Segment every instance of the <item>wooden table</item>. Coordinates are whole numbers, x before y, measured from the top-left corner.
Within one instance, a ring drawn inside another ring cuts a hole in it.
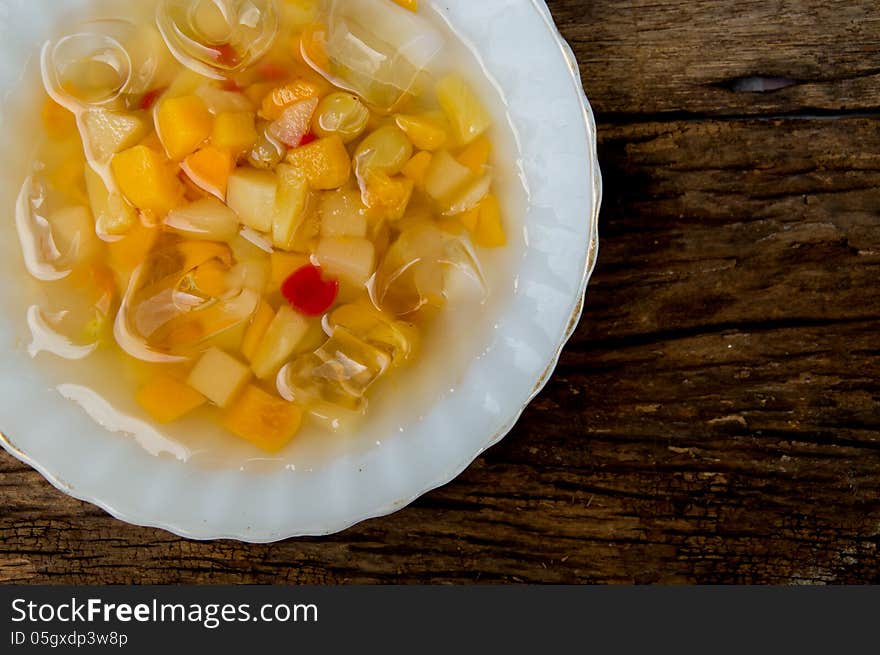
[[[509,436],[455,481],[393,516],[364,524],[332,538],[299,540],[267,546],[190,542],[156,530],[130,527],[57,492],[33,472],[5,455],[0,460],[0,581],[55,583],[607,582],[834,583],[880,582],[880,217],[880,13],[870,0],[556,0],[549,4],[581,62],[586,88],[598,115],[606,189],[600,264],[589,290],[586,315],[553,380]]]

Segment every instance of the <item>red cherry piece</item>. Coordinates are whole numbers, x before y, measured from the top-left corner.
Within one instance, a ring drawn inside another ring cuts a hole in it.
[[[332,307],[339,293],[339,280],[324,280],[320,268],[310,264],[299,269],[287,278],[282,285],[281,292],[293,308],[306,315],[314,317],[321,316]]]
[[[240,62],[238,53],[234,47],[230,44],[222,44],[212,48],[215,54],[215,60],[221,65],[230,68],[237,66]]]
[[[148,110],[152,108],[164,91],[164,89],[153,89],[145,94],[142,99],[140,105],[140,110]]]
[[[307,145],[317,140],[316,134],[309,132],[301,139],[299,146],[300,147]]]

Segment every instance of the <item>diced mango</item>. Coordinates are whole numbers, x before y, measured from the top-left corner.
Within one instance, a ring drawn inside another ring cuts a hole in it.
[[[216,260],[211,260],[199,266],[193,271],[193,283],[197,292],[207,298],[217,298],[221,296],[229,290],[228,277],[228,269]]]
[[[423,115],[419,116],[401,114],[396,116],[395,120],[398,127],[405,132],[416,148],[427,151],[435,151],[445,146],[448,140],[448,133],[441,123],[430,116]]]
[[[270,288],[274,290],[279,289],[284,281],[296,271],[310,263],[310,257],[304,254],[290,253],[278,251],[274,251],[270,257],[271,267]]]
[[[273,172],[247,168],[238,168],[230,175],[227,192],[227,204],[239,217],[245,225],[257,231],[267,233],[272,230],[278,184],[276,176]]]
[[[428,152],[419,152],[411,158],[404,167],[402,171],[403,175],[412,180],[416,188],[423,191],[425,188],[425,183],[432,160],[432,154]]]
[[[468,145],[484,133],[492,124],[492,117],[466,81],[456,75],[448,75],[440,80],[435,87],[436,94],[441,107],[450,123],[455,141],[462,146]]]
[[[108,243],[109,264],[118,277],[122,288],[126,287],[130,275],[146,258],[154,246],[160,230],[154,226],[148,226],[137,220],[125,237],[120,240]]]
[[[209,241],[185,241],[177,244],[176,249],[183,256],[183,260],[182,270],[190,270],[214,259],[218,260],[228,267],[232,266],[233,258],[232,253],[228,245]]]
[[[476,174],[479,175],[483,173],[484,167],[488,164],[492,149],[491,141],[484,135],[478,138],[468,146],[458,155],[457,159],[460,163],[469,168]]]
[[[287,156],[288,163],[302,171],[313,190],[331,190],[343,186],[349,179],[351,175],[351,160],[343,142],[337,135],[328,138],[320,139],[314,142],[291,151]]]
[[[156,119],[158,134],[170,159],[179,160],[192,153],[205,141],[211,136],[213,125],[213,119],[204,101],[196,95],[188,95],[164,100],[159,106]]]
[[[273,121],[277,120],[288,106],[300,101],[312,98],[319,98],[325,95],[330,90],[328,85],[308,80],[300,79],[283,86],[275,88],[264,97],[261,105],[260,116],[267,120]]]
[[[370,215],[375,218],[384,220],[395,221],[400,220],[405,214],[414,189],[414,182],[409,178],[402,176],[391,177],[381,171],[368,170],[364,178],[363,193],[363,202],[370,210]]]
[[[460,220],[470,232],[475,245],[485,248],[493,248],[502,247],[508,244],[502,221],[499,201],[495,195],[489,193],[478,206],[461,216]]]
[[[211,141],[214,146],[229,151],[234,158],[251,149],[257,141],[258,135],[255,126],[254,114],[249,112],[229,112],[219,114],[215,119]]]
[[[199,188],[213,195],[222,200],[226,199],[228,180],[233,168],[233,160],[229,150],[213,146],[206,146],[187,157],[181,165],[182,169],[193,183]]]
[[[42,109],[42,117],[44,129],[49,137],[54,140],[64,140],[76,134],[77,128],[76,120],[74,114],[48,97]]]
[[[187,383],[202,395],[219,407],[226,407],[250,380],[251,372],[249,368],[227,353],[217,348],[211,348],[203,354],[201,358],[190,374]]]
[[[300,407],[272,395],[253,385],[248,385],[239,398],[226,413],[223,420],[224,426],[234,434],[252,443],[263,450],[272,453],[279,452],[292,440],[301,427],[303,413]]]
[[[158,376],[137,392],[136,400],[157,422],[165,424],[173,422],[183,417],[206,403],[206,398],[191,387],[167,375],[163,374]]]
[[[394,0],[394,2],[404,8],[414,12],[418,12],[418,0]]]
[[[183,187],[165,157],[159,153],[144,146],[135,146],[116,155],[112,161],[111,167],[121,191],[134,206],[142,210],[152,212],[158,216],[164,216],[180,202],[183,194]]]
[[[265,301],[261,301],[261,303],[250,322],[241,345],[241,352],[248,361],[252,362],[261,343],[270,325],[275,317],[275,313],[271,306]]]

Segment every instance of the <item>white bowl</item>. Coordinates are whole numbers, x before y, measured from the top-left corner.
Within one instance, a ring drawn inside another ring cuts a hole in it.
[[[311,470],[210,468],[155,454],[174,450],[160,447],[151,453],[127,433],[128,425],[106,425],[118,433],[103,429],[65,397],[28,356],[20,316],[4,310],[0,315],[0,428],[4,449],[35,468],[61,491],[99,506],[125,522],[161,528],[192,539],[230,538],[250,542],[270,542],[294,536],[322,535],[340,531],[360,521],[394,512],[461,473],[478,455],[504,437],[548,379],[581,314],[585,290],[597,256],[597,222],[601,193],[594,122],[571,51],[560,35],[543,0],[495,0],[483,4],[467,0],[447,0],[435,4],[476,52],[510,106],[529,194],[522,259],[518,261],[509,301],[479,319],[494,327],[488,349],[475,353],[454,392],[438,398],[422,418],[407,425],[404,435],[390,435],[380,445],[343,452]],[[0,88],[5,90],[0,106],[4,153],[12,150],[8,109],[15,101],[22,71],[58,22],[58,0],[0,0]],[[0,181],[7,216],[11,216],[16,184],[20,186],[26,161],[20,152],[8,159],[6,179]],[[0,228],[0,261],[22,270],[10,218]],[[14,275],[1,266],[5,281],[0,291],[0,308],[20,305],[27,300]],[[89,0],[67,0],[65,11],[88,6]]]

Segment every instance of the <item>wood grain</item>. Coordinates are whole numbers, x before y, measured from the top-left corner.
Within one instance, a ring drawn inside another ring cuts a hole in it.
[[[189,542],[160,531],[127,526],[54,490],[35,473],[5,455],[0,458],[0,582],[65,583],[611,582],[820,583],[880,582],[880,217],[880,121],[869,113],[877,107],[880,22],[872,2],[775,2],[557,0],[550,5],[581,61],[587,89],[600,111],[601,155],[606,181],[600,264],[589,290],[586,313],[551,382],[506,440],[483,456],[457,480],[391,517],[369,522],[333,537],[259,546]],[[805,83],[772,93],[738,93],[730,81],[755,75],[797,78]],[[837,119],[779,116],[817,110],[845,114]]]

